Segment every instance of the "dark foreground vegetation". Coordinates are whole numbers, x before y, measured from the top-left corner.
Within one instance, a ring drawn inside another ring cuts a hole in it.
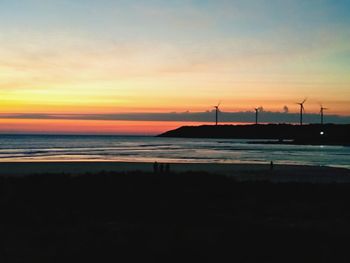
[[[232,178],[202,173],[170,174],[156,175],[137,172],[125,174],[106,173],[73,177],[64,175],[51,175],[31,176],[20,178],[0,178],[0,262],[84,262],[88,261],[101,262],[151,261],[174,262],[189,261],[200,262],[349,262],[350,226],[350,184],[297,184],[293,183],[275,184],[264,182],[237,182]]]
[[[174,130],[168,131],[158,136],[163,137],[197,138],[216,138],[239,139],[254,139],[277,140],[278,143],[309,144],[314,144],[345,145],[350,146],[350,125],[327,124],[323,125],[317,124],[301,125],[279,124],[267,124],[265,125],[222,125],[184,126]],[[272,143],[271,141],[267,141],[267,143]]]

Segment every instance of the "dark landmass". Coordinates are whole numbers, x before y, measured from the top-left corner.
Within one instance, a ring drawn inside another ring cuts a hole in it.
[[[350,234],[350,184],[323,184],[291,183],[277,184],[265,182],[238,182],[229,177],[204,173],[156,174],[137,172],[127,173],[102,173],[93,175],[75,176],[46,174],[36,176],[0,178],[0,262],[86,262],[87,260],[97,262],[113,262],[148,261],[177,262],[190,260],[199,262],[349,262],[350,256],[348,249]]]
[[[317,124],[301,125],[279,124],[263,124],[261,125],[221,125],[185,126],[164,133],[158,136],[161,137],[197,138],[215,138],[238,139],[257,139],[268,140],[264,142],[266,143],[306,144],[317,145],[345,145],[350,146],[350,125],[327,124],[323,125]]]

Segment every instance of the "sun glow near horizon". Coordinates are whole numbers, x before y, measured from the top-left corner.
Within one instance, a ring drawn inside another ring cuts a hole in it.
[[[0,134],[48,134],[91,135],[139,135],[154,136],[179,127],[185,124],[189,126],[211,124],[206,122],[187,122],[165,121],[142,121],[98,120],[64,120],[56,119],[52,120],[28,119],[0,119]]]
[[[307,111],[317,113],[321,103],[330,109],[331,114],[350,115],[350,46],[350,20],[345,11],[350,7],[346,1],[332,2],[270,1],[263,4],[258,1],[217,1],[213,2],[159,1],[97,1],[74,2],[66,0],[45,2],[36,0],[14,1],[5,0],[0,3],[0,58],[0,113],[89,114],[121,113],[200,112],[212,110],[212,106],[222,99],[224,111],[250,111],[253,107],[261,106],[270,111],[281,111],[286,104],[292,112],[298,112],[297,102],[308,96]],[[64,125],[68,125],[66,130],[93,131],[102,129],[102,133],[120,129],[125,132],[138,133],[144,129],[146,123],[124,122],[125,128],[116,122],[105,124],[80,120],[78,126],[71,126],[70,121],[61,121],[59,125],[65,132]],[[8,131],[7,124],[14,132],[29,131],[37,125],[43,131],[50,131],[50,121],[12,119],[0,119],[0,132]],[[163,128],[170,127],[169,123],[163,122]]]

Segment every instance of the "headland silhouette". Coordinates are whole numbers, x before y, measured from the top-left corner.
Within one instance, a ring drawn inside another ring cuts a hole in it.
[[[350,125],[330,124],[319,124],[298,125],[284,124],[256,124],[254,125],[213,125],[191,126],[183,126],[177,129],[166,132],[157,136],[162,137],[193,138],[212,138],[235,139],[250,139],[263,140],[258,143],[274,143],[297,144],[324,145],[350,145]]]

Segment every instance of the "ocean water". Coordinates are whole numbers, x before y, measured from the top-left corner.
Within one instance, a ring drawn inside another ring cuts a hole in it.
[[[0,135],[0,162],[34,161],[103,161],[152,162],[156,161],[163,162],[185,162],[208,163],[266,163],[272,160],[276,163],[283,164],[314,165],[350,168],[350,147],[336,146],[311,146],[283,145],[249,144],[247,140],[217,139],[191,139],[121,136],[89,136],[67,135]]]

